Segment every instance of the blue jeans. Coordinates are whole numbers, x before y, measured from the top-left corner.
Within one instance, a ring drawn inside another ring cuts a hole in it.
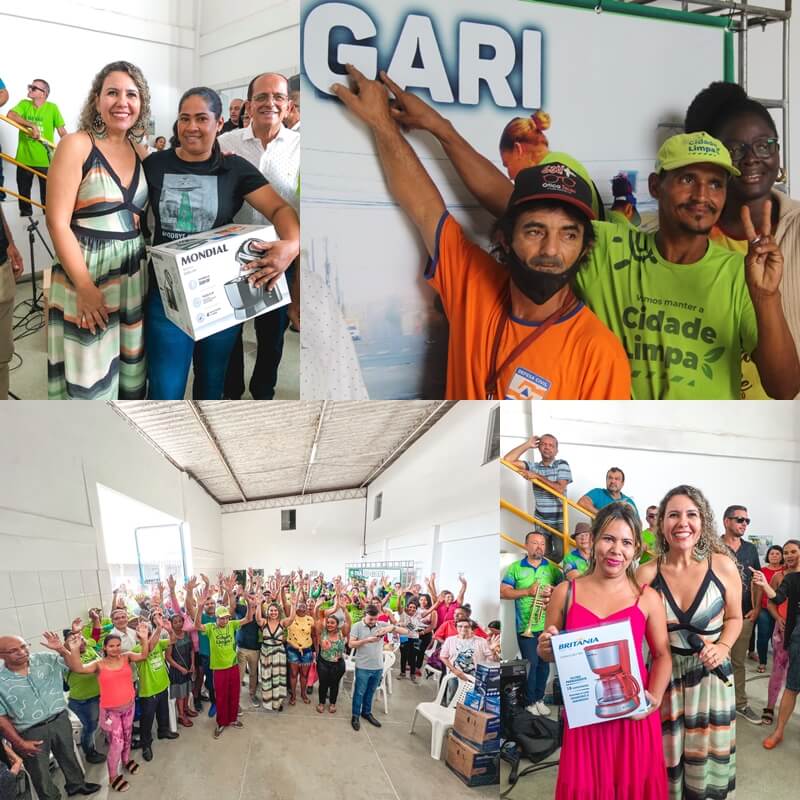
[[[212,335],[198,342],[194,341],[166,317],[160,295],[156,287],[152,286],[147,297],[145,315],[145,340],[149,389],[148,398],[156,400],[180,400],[184,398],[190,365],[194,365],[193,399],[222,400],[226,372],[231,352],[241,326],[237,325]]]
[[[373,697],[376,690],[381,683],[383,669],[369,670],[356,668],[353,692],[352,711],[352,716],[358,716],[371,714]]]
[[[530,637],[525,637],[517,633],[517,640],[521,655],[529,662],[526,691],[528,705],[543,699],[547,680],[549,673],[549,664],[538,657],[537,648],[539,633],[535,633]]]
[[[99,711],[99,697],[95,697],[87,700],[80,700],[70,699],[68,702],[69,709],[77,716],[80,721],[82,726],[81,737],[81,746],[84,752],[87,753],[94,751],[94,734],[98,725]]]
[[[760,665],[765,665],[767,662],[768,646],[774,630],[775,620],[766,609],[762,608],[759,613],[756,619],[756,646]]]

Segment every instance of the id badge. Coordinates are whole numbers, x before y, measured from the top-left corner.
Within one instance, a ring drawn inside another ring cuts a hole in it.
[[[543,377],[521,367],[516,369],[506,391],[505,399],[528,400],[540,400],[545,398],[552,385],[550,381]]]

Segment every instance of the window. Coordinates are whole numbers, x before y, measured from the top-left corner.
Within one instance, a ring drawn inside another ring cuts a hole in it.
[[[382,509],[382,492],[377,494],[374,501],[374,505],[373,520],[376,520],[380,518]]]
[[[500,457],[500,405],[496,405],[490,412],[484,455],[483,464],[486,464]]]
[[[296,509],[285,509],[281,511],[281,531],[289,531],[296,530]]]

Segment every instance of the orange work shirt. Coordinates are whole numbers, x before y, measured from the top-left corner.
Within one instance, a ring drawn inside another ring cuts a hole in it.
[[[445,399],[486,399],[485,382],[490,370],[491,353],[496,331],[506,315],[505,300],[509,278],[507,270],[485,251],[467,238],[458,222],[446,211],[437,228],[435,253],[424,275],[441,297],[450,326]],[[581,302],[553,325],[500,373],[498,382],[505,399],[629,399],[631,391],[630,364],[621,344],[614,334]],[[497,360],[498,367],[520,342],[539,324],[510,316],[501,338]]]

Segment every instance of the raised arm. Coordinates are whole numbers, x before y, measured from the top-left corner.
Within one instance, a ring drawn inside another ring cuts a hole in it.
[[[347,65],[347,70],[354,84],[353,92],[341,84],[334,84],[331,91],[344,103],[346,107],[370,127],[374,136],[378,154],[391,195],[417,228],[423,239],[429,254],[433,256],[435,251],[437,226],[446,208],[440,193],[390,113],[389,98],[386,88],[378,81],[369,80],[352,65]]]
[[[501,216],[505,210],[513,190],[513,183],[491,161],[475,150],[467,140],[463,138],[449,121],[416,95],[404,91],[383,72],[381,78],[396,98],[392,111],[393,118],[407,129],[418,129],[427,130],[439,141],[459,176],[467,188],[480,204],[496,217]]]
[[[136,627],[137,636],[141,645],[141,652],[137,653],[129,651],[125,654],[130,662],[138,662],[146,660],[150,652],[149,647],[150,643],[148,627],[146,623],[141,623]]]
[[[190,619],[194,620],[197,607],[196,605],[195,590],[197,584],[197,580],[195,576],[190,576],[185,586],[186,598],[185,609],[186,607],[186,612]]]
[[[465,594],[467,586],[467,582],[463,575],[459,574],[459,580],[461,584],[461,587],[457,596],[456,599],[457,604],[459,607],[463,605],[464,601]]]
[[[521,470],[527,470],[526,464],[522,459],[523,455],[529,450],[536,449],[539,443],[539,438],[534,435],[527,440],[507,453],[503,459],[512,463]]]

